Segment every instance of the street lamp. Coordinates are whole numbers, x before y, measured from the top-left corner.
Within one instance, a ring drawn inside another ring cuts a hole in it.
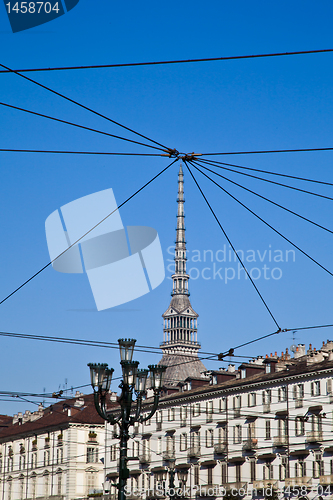
[[[136,422],[144,422],[150,419],[156,411],[158,406],[160,391],[162,384],[163,374],[166,370],[166,366],[152,365],[148,366],[149,370],[138,370],[139,361],[132,361],[133,353],[136,339],[118,339],[119,346],[123,379],[120,384],[121,394],[119,401],[121,408],[120,415],[117,417],[107,412],[106,405],[106,397],[109,391],[114,370],[113,367],[109,369],[107,364],[97,364],[89,363],[91,383],[94,393],[94,402],[96,410],[101,417],[112,425],[118,424],[120,431],[119,437],[120,441],[119,482],[117,485],[118,491],[118,500],[125,500],[125,488],[127,479],[129,476],[129,470],[127,467],[127,445],[129,437],[129,427]],[[150,376],[151,387],[154,392],[154,397],[153,406],[148,415],[144,417],[141,413],[143,397],[146,395],[146,385],[149,372]],[[132,411],[133,395],[133,391],[136,396],[136,406]]]

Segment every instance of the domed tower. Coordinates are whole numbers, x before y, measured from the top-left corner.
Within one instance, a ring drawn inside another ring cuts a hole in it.
[[[196,378],[201,378],[206,369],[202,362],[198,359],[198,352],[201,346],[197,339],[197,321],[198,315],[193,309],[189,299],[189,290],[188,286],[189,276],[186,271],[186,252],[184,202],[184,185],[182,164],[180,164],[178,179],[178,197],[177,201],[178,205],[175,250],[175,270],[172,276],[173,286],[171,294],[172,298],[169,307],[162,316],[164,321],[163,336],[163,342],[160,346],[163,352],[163,356],[159,364],[167,366],[167,368],[164,379],[164,385],[169,386],[174,386],[189,377]]]

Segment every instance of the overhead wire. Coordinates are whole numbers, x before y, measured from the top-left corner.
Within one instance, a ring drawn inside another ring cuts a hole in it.
[[[247,173],[228,168],[228,167],[220,165],[213,165],[217,167],[215,168],[220,168],[237,174],[252,178],[283,187],[297,191],[314,196],[330,200],[332,202],[333,198],[319,193],[317,193],[292,186],[274,181],[269,179],[267,179]],[[201,161],[205,162],[208,160],[202,160]]]
[[[220,152],[201,153],[200,156],[211,156],[230,155],[263,154],[285,153],[304,152],[310,152],[329,151],[333,151],[333,147],[324,147],[320,148],[306,148],[286,149],[264,150],[256,150],[242,151]]]
[[[192,166],[207,178],[244,208],[257,218],[281,237],[299,251],[326,272],[333,277],[333,273],[311,256],[279,231],[261,217],[255,212],[248,207],[229,192],[219,184],[217,183],[210,177],[202,171],[191,162]]]
[[[27,149],[10,149],[0,148],[0,152],[6,152],[29,153],[36,153],[59,154],[67,154],[90,155],[105,155],[128,156],[133,156],[154,157],[160,157],[162,154],[154,153],[142,153],[110,152],[88,151],[81,151],[59,150],[49,150]]]
[[[10,68],[0,63],[0,66],[4,68],[10,72],[40,87],[70,102],[81,108],[86,110],[112,123],[143,138],[161,147],[165,150],[170,149],[158,142],[118,122],[110,118],[103,114],[96,111],[89,107],[82,104],[75,100],[68,97],[61,93],[54,90],[49,87],[38,82],[17,71]]]
[[[121,67],[149,66],[158,65],[181,64],[187,63],[208,62],[234,60],[251,59],[260,58],[275,57],[299,55],[304,55],[326,53],[333,52],[333,49],[316,49],[318,50],[299,51],[268,53],[246,55],[224,56],[209,58],[199,58],[172,60],[156,61],[125,63],[120,63],[97,65],[84,65],[76,66],[54,67],[31,68],[10,70],[11,69],[0,70],[0,73],[9,73],[13,71],[22,73],[29,72],[62,71],[66,70],[93,69],[118,68]]]
[[[212,214],[219,226],[229,244],[233,250],[236,257],[242,266],[248,277],[250,281],[264,305],[269,314],[279,330],[281,329],[278,323],[263,297],[254,282],[246,268],[242,260],[235,249],[231,241],[227,235],[219,220],[209,202],[203,192],[186,161],[185,164],[191,176],[200,192],[209,208]]]
[[[64,254],[71,248],[84,238],[88,234],[101,224],[103,222],[115,212],[117,211],[146,187],[150,184],[170,167],[177,161],[177,157],[176,159],[164,168],[136,191],[123,202],[119,206],[100,221],[96,224],[88,231],[74,242],[65,250],[55,258],[49,262],[35,273],[28,279],[4,298],[0,301],[0,305],[2,304],[21,289],[28,283],[31,281],[47,268],[57,259]]]
[[[206,162],[203,165],[201,161],[195,160],[194,163],[201,166],[201,167],[219,177],[235,185],[268,202],[297,217],[318,227],[323,230],[333,234],[333,231],[307,218],[290,209],[289,209],[278,203],[246,187],[215,171],[210,169],[206,166],[207,164],[211,165],[211,163]]]
[[[9,104],[8,103],[0,102],[0,105],[6,107],[14,109],[30,114],[41,117],[61,123],[73,126],[82,129],[90,131],[110,137],[111,137],[128,142],[158,150],[165,151],[165,150],[155,146],[143,143],[130,139],[126,138],[113,134],[89,127],[79,124],[64,120],[48,115],[37,112],[20,107]]]

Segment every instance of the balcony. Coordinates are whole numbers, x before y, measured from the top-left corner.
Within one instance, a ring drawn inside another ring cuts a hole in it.
[[[253,484],[253,489],[260,490],[267,490],[267,488],[272,488],[272,490],[274,490],[278,489],[278,482],[273,480],[274,479],[268,479],[266,480],[262,480],[254,481]]]
[[[187,454],[189,458],[200,458],[201,454],[200,450],[200,446],[196,445],[189,447],[188,452]]]
[[[156,488],[152,489],[149,489],[146,493],[146,498],[149,499],[153,499],[158,498],[162,499],[166,497],[165,493],[163,490],[163,488]],[[137,499],[139,498],[137,495]]]
[[[263,404],[263,413],[270,413],[271,409],[270,403],[265,403],[267,404]]]
[[[323,438],[322,432],[316,431],[308,431],[310,432],[306,432],[306,440],[305,438],[306,443],[317,443],[322,442]]]
[[[301,477],[287,478],[285,480],[285,486],[288,487],[298,486],[305,485],[309,486],[311,489],[312,482],[312,478],[307,476],[303,476],[305,477]]]
[[[217,454],[223,454],[227,453],[227,441],[223,441],[216,443],[214,446],[214,452]]]
[[[247,440],[243,441],[243,445],[242,447],[243,451],[252,451],[256,449],[257,448],[258,440],[255,438],[248,438]]]
[[[320,485],[324,486],[328,486],[333,485],[333,475],[322,475],[319,477],[319,481]]]
[[[175,451],[173,450],[165,450],[162,454],[163,460],[167,461],[168,460],[174,460],[175,458]]]
[[[302,408],[303,406],[303,398],[296,398],[295,403],[295,408]]]
[[[286,436],[278,436],[273,438],[273,446],[278,447],[284,447],[288,446],[288,437]]]
[[[238,481],[240,482],[229,482],[224,486],[227,491],[234,490],[232,489],[237,490],[244,489],[246,493],[248,487],[248,483],[243,481]]]
[[[198,486],[198,491],[196,491],[196,496],[197,498],[204,497],[208,496],[209,498],[219,496],[219,491],[220,485],[216,484],[208,484],[206,485],[202,485]]]
[[[146,452],[139,455],[139,463],[142,464],[146,464],[150,463],[151,459],[150,453],[148,452]]]

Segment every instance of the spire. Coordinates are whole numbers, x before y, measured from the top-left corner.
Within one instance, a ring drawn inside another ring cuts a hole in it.
[[[175,271],[172,276],[173,284],[172,296],[177,295],[189,295],[188,284],[189,277],[186,273],[186,248],[185,233],[184,194],[184,186],[182,164],[181,162],[178,177],[178,193],[177,204],[178,202],[177,219],[176,237],[175,248]]]
[[[169,307],[162,316],[164,321],[163,333],[164,337],[161,346],[163,356],[159,364],[167,366],[165,377],[165,381],[166,385],[177,385],[177,383],[184,380],[188,377],[201,377],[201,375],[206,369],[202,363],[197,357],[200,346],[197,340],[197,321],[198,315],[193,309],[189,299],[189,291],[188,286],[189,276],[186,271],[186,243],[185,238],[184,189],[184,184],[182,164],[180,165],[178,176],[177,220],[175,250],[175,269],[172,276],[173,286],[171,294],[172,298]]]

